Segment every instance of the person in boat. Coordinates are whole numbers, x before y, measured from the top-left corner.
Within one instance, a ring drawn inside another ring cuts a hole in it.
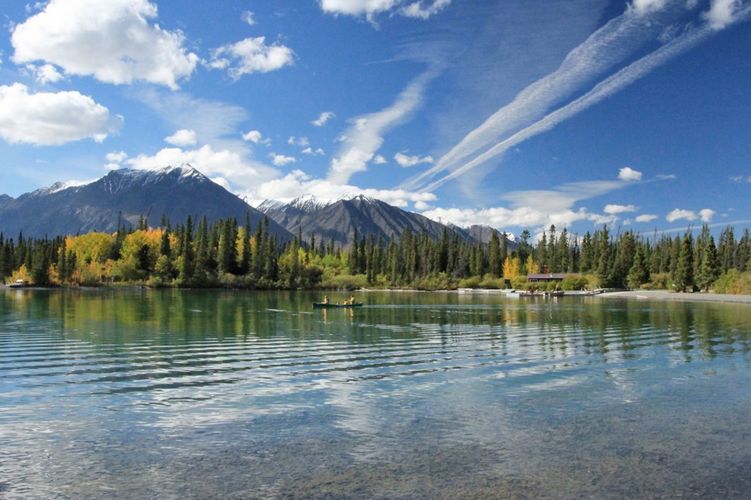
[[[327,305],[329,304],[329,299],[327,295],[324,295],[324,297],[322,301],[322,304]]]
[[[347,305],[354,305],[355,301],[355,300],[354,296],[351,295],[349,299],[346,301]]]

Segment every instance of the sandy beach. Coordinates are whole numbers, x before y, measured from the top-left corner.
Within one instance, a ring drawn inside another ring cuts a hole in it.
[[[650,291],[641,290],[637,291],[625,291],[604,293],[598,296],[605,298],[625,298],[637,300],[657,300],[680,301],[730,303],[751,304],[751,295],[737,295],[706,293],[677,293],[663,290],[659,291]]]

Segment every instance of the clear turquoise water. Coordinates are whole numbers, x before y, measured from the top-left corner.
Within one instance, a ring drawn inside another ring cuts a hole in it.
[[[167,291],[0,291],[0,497],[67,498],[281,498],[632,497],[748,497],[751,487],[751,306],[588,299],[516,301],[494,296],[460,296],[452,294],[376,293],[358,295],[367,305],[359,310],[314,311],[309,304],[319,296],[303,293],[259,293]]]

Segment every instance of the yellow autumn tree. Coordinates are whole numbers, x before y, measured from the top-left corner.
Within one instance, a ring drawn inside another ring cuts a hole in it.
[[[115,238],[112,234],[98,233],[88,233],[88,234],[77,236],[68,236],[66,239],[66,246],[67,250],[75,254],[77,265],[81,267],[91,262],[102,263],[108,258],[112,251],[115,242]]]
[[[529,255],[525,263],[525,270],[527,275],[531,274],[535,274],[540,272],[540,268],[538,263],[534,259],[532,255]]]
[[[507,279],[511,279],[515,278],[519,276],[520,268],[520,261],[518,257],[506,257],[506,258],[503,264],[503,277]]]

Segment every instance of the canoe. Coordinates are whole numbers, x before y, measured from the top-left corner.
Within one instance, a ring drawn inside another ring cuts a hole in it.
[[[363,303],[345,304],[341,304],[331,303],[327,304],[321,303],[313,303],[313,307],[322,309],[335,308],[346,308],[359,307],[363,306]]]

